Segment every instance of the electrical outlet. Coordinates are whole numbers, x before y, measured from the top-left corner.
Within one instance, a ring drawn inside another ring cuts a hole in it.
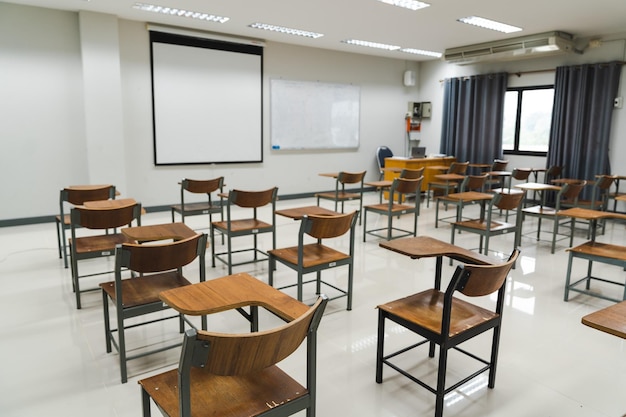
[[[616,97],[614,100],[614,107],[617,108],[623,108],[623,97]]]

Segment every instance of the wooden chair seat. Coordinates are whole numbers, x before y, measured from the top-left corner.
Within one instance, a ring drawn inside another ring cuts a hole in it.
[[[117,244],[130,243],[132,242],[121,233],[114,233],[114,234],[91,236],[87,236],[79,238],[74,241],[70,238],[69,240],[70,246],[74,245],[74,249],[77,254],[83,254],[95,252],[101,252],[110,251],[112,255]]]
[[[251,231],[257,229],[261,230],[262,229],[273,228],[272,224],[262,221],[258,219],[243,219],[241,220],[232,220],[230,223],[230,231],[235,234],[239,232],[247,231]],[[219,229],[227,229],[228,225],[226,221],[219,221],[217,222],[213,222],[213,226]]]
[[[122,280],[122,297],[121,304],[126,308],[153,303],[161,302],[159,294],[163,291],[192,284],[186,278],[176,271],[151,275],[149,277],[143,276]],[[109,282],[101,283],[100,286],[105,293],[110,297],[113,302],[116,302],[115,280]]]
[[[275,405],[287,403],[308,395],[308,390],[281,370],[278,366],[272,366],[253,374],[238,376],[220,376],[192,370],[190,390],[193,417],[216,416],[258,416],[266,412]],[[168,416],[179,416],[178,373],[175,369],[165,373],[139,381],[142,387]]]
[[[394,204],[390,211],[395,215],[404,213],[408,211],[412,211],[416,208],[412,205],[400,204]],[[376,212],[389,212],[389,205],[385,203],[381,204],[367,205],[368,210]]]
[[[492,220],[489,224],[487,221],[478,219],[472,219],[470,220],[461,221],[455,223],[457,227],[464,228],[471,228],[480,230],[485,231],[490,230],[493,232],[504,230],[510,230],[515,228],[515,224],[511,223],[496,221]]]
[[[308,268],[329,263],[337,262],[349,259],[349,255],[326,246],[318,244],[308,244],[303,247],[303,267]],[[279,249],[272,251],[273,255],[280,258],[283,262],[287,262],[297,266],[298,262],[298,246]]]
[[[186,203],[184,209],[187,215],[192,215],[189,213],[200,213],[216,210],[219,212],[220,206],[206,203]],[[171,208],[176,212],[183,212],[183,205],[172,205]]]
[[[399,318],[423,327],[436,334],[441,335],[445,293],[434,289],[430,289],[401,299],[380,305],[377,307]],[[450,337],[457,336],[466,330],[486,323],[499,317],[497,313],[454,297],[452,303],[449,333]]]
[[[337,193],[337,195],[333,192],[325,192],[323,193],[317,193],[316,196],[321,198],[330,199],[336,199],[340,201],[345,200],[343,201],[350,200],[359,199],[361,194],[357,193],[347,192],[341,192]]]

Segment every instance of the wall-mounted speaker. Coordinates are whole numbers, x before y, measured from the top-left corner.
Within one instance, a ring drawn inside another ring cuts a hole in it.
[[[410,87],[416,85],[416,75],[415,71],[408,70],[404,72],[404,86]]]

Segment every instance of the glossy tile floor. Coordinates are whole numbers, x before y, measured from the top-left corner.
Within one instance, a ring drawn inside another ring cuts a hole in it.
[[[0,312],[0,415],[13,417],[54,416],[141,416],[140,389],[136,380],[176,366],[179,350],[172,350],[129,362],[129,383],[120,384],[118,354],[105,352],[101,298],[97,291],[83,295],[83,310],[76,310],[68,269],[58,260],[54,224],[44,224],[0,229]],[[611,304],[606,300],[575,294],[568,303],[563,301],[563,288],[567,264],[566,241],[558,242],[556,254],[550,255],[549,243],[524,236],[520,261],[509,277],[496,387],[488,390],[485,375],[478,378],[446,396],[445,417],[525,416],[614,417],[626,414],[626,341],[582,325],[581,316]],[[330,302],[319,331],[318,416],[367,417],[431,416],[434,412],[434,395],[385,366],[383,384],[374,382],[377,317],[376,305],[430,287],[434,274],[434,259],[412,260],[379,247],[380,240],[370,236],[362,243],[362,226],[357,226],[354,301],[353,311],[345,311],[345,298]],[[175,323],[167,322],[139,329],[128,336],[130,346],[155,345],[180,338]],[[445,223],[434,229],[434,208],[423,205],[417,233],[450,241],[450,226]],[[235,313],[225,313],[208,318],[211,329],[236,332],[247,330],[244,320]],[[277,217],[277,246],[295,245],[299,222]],[[423,352],[416,352],[412,366],[417,375],[434,377],[437,363]],[[597,240],[626,245],[624,223],[609,223],[606,233]],[[387,335],[389,347],[411,339],[411,335],[388,323]],[[237,267],[234,272],[247,272],[267,281],[267,263]],[[493,238],[490,248],[507,253],[512,249],[512,234]],[[595,273],[623,281],[626,273],[618,267],[598,265]],[[301,349],[283,363],[284,368],[302,376]],[[465,369],[468,359],[451,356],[449,381]],[[478,236],[463,232],[455,243],[468,248],[477,248]],[[168,213],[149,213],[143,217],[143,225],[170,221]],[[485,353],[490,343],[490,333],[469,343],[474,350]],[[345,285],[346,268],[338,268],[323,275],[328,279]],[[279,201],[278,208],[316,204],[313,199]],[[84,269],[112,267],[112,260],[85,261]],[[283,282],[296,278],[293,272],[279,265],[276,277]],[[225,265],[211,268],[208,261],[207,279],[226,275]],[[262,326],[278,325],[278,321],[267,313],[261,317]],[[615,286],[598,289],[619,298],[622,289]],[[189,217],[188,224],[197,229],[209,220]],[[575,276],[582,276],[586,265],[581,260],[574,264]],[[186,269],[192,280],[198,280],[196,263]],[[537,221],[529,218],[524,224],[524,232],[530,233]],[[454,269],[444,262],[444,277],[450,277]],[[309,285],[304,291],[309,302],[315,298]],[[366,203],[377,202],[376,193],[367,194]],[[371,225],[384,221],[370,214],[368,221]],[[262,248],[270,245],[267,235],[260,239]],[[582,243],[585,237],[581,231],[574,243]],[[111,279],[107,276],[94,279],[93,284]],[[243,238],[234,241],[236,245],[250,244]],[[337,245],[347,248],[345,237]],[[400,224],[407,225],[410,219],[402,218]],[[470,206],[465,213],[478,209]]]

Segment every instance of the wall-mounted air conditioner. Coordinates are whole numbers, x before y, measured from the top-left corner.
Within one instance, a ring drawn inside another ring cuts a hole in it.
[[[573,35],[563,32],[557,31],[549,32],[497,41],[447,49],[444,54],[444,61],[461,65],[479,62],[502,60],[514,60],[532,58],[564,53],[579,52],[575,46]]]

